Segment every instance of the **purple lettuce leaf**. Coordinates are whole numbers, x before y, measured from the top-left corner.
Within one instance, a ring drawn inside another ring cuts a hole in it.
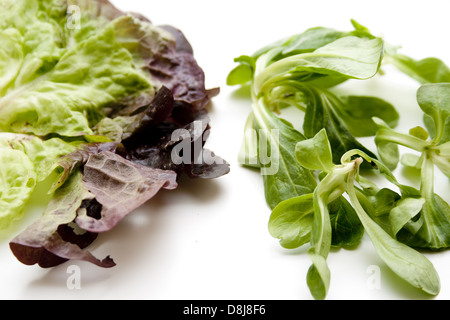
[[[44,268],[54,267],[68,260],[82,260],[90,262],[101,267],[113,267],[115,264],[111,258],[107,257],[102,260],[97,259],[88,251],[82,250],[94,241],[97,235],[93,233],[77,230],[77,231],[71,226],[79,211],[85,212],[89,210],[94,214],[95,208],[88,205],[94,198],[93,194],[89,193],[87,189],[83,186],[80,173],[76,172],[67,180],[65,184],[56,191],[43,216],[27,228],[10,242],[10,248],[18,260],[27,265],[37,264]]]
[[[204,72],[195,59],[192,47],[184,35],[180,30],[168,25],[159,26],[168,32],[174,37],[175,41],[164,50],[148,60],[147,67],[152,76],[172,90],[176,104],[175,108],[188,108],[194,111],[203,109],[210,101],[214,97],[219,94],[220,88],[205,89],[205,76]]]
[[[84,166],[83,171],[83,185],[94,195],[96,200],[102,207],[99,218],[93,217],[84,212],[80,212],[75,220],[76,224],[81,228],[88,231],[98,233],[107,231],[111,229],[126,216],[153,197],[162,189],[172,190],[177,187],[176,177],[176,173],[171,171],[166,170],[154,169],[131,162],[112,152],[104,151],[100,153],[92,155]]]
[[[204,147],[210,133],[209,118],[205,112],[202,117],[199,116],[196,120],[182,127],[177,126],[169,123],[163,123],[156,126],[148,127],[146,131],[142,131],[133,135],[128,139],[123,141],[124,148],[119,151],[122,156],[131,161],[149,167],[175,171],[178,176],[185,175],[191,178],[214,179],[229,173],[230,169],[230,165],[223,159]],[[147,137],[153,137],[153,139],[147,139]]]
[[[81,145],[78,149],[73,152],[66,155],[61,158],[56,165],[56,167],[59,167],[62,171],[57,182],[53,186],[53,190],[55,190],[61,186],[66,180],[78,167],[82,167],[88,160],[91,155],[104,151],[108,151],[115,152],[118,146],[118,143],[112,142],[108,142],[106,143],[89,143]]]

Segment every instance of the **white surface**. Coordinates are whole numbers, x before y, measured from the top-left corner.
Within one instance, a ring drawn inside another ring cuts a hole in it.
[[[242,130],[250,108],[248,98],[238,90],[225,86],[226,75],[234,66],[233,59],[242,54],[250,54],[266,44],[315,26],[323,26],[345,30],[351,30],[350,18],[367,26],[375,34],[384,36],[389,43],[402,45],[405,53],[416,58],[436,56],[450,64],[448,33],[450,26],[448,1],[361,1],[237,0],[219,1],[195,0],[191,1],[171,0],[158,1],[117,0],[113,2],[121,9],[142,13],[156,24],[170,24],[182,29],[194,48],[195,56],[206,73],[207,87],[221,86],[222,92],[212,103],[212,129],[208,146],[231,163],[231,174],[213,181],[184,181],[177,190],[161,192],[148,204],[122,221],[116,229],[99,237],[90,250],[100,258],[110,254],[118,265],[111,269],[102,269],[87,263],[69,262],[52,269],[44,270],[36,266],[25,266],[18,262],[9,250],[8,239],[2,238],[0,244],[0,299],[273,299],[311,299],[305,280],[307,270],[311,263],[303,248],[289,251],[282,248],[268,233],[267,226],[270,211],[265,203],[262,180],[258,172],[240,167],[237,163],[237,155],[242,137]],[[328,299],[418,299],[427,298],[400,281],[381,263],[366,237],[360,247],[353,251],[341,250],[331,252],[328,261],[332,276]],[[421,114],[415,102],[417,84],[388,68],[388,75],[381,82],[379,77],[363,83],[349,83],[342,89],[352,92],[378,95],[395,104],[402,116],[399,131],[421,124]],[[441,293],[436,299],[450,299],[450,251],[427,255],[434,264],[441,277],[442,287]],[[68,289],[67,282],[71,274],[67,272],[70,265],[78,266],[81,273],[81,289]],[[380,266],[381,280],[379,289],[370,286],[370,266]],[[440,179],[437,190],[446,200],[450,200],[448,180]],[[406,179],[400,171],[399,179]]]

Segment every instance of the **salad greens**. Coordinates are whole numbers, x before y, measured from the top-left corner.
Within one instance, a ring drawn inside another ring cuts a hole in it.
[[[193,178],[212,179],[228,173],[229,164],[203,147],[210,128],[206,104],[220,92],[218,88],[206,90],[204,73],[194,58],[192,48],[181,31],[171,26],[156,26],[141,15],[122,12],[106,0],[22,0],[16,1],[0,0],[0,159],[1,163],[0,204],[0,229],[6,232],[17,220],[22,218],[25,207],[40,183],[49,182],[51,199],[43,215],[9,241],[12,252],[23,263],[51,267],[72,259],[86,260],[102,267],[111,267],[115,265],[111,258],[98,259],[84,249],[95,240],[98,234],[112,229],[126,216],[163,189],[171,190],[176,188],[181,174]],[[196,154],[189,155],[184,147],[195,145]],[[175,161],[177,153],[183,154],[182,161]],[[175,136],[180,130],[184,135]]]
[[[357,215],[360,225],[354,220],[356,227],[363,228],[367,233],[380,257],[397,275],[416,287],[430,294],[438,294],[440,287],[439,278],[432,264],[421,254],[396,239],[375,222],[366,211],[362,203],[370,203],[379,206],[390,206],[390,202],[384,203],[390,197],[378,197],[377,202],[372,201],[373,190],[377,189],[367,178],[360,176],[359,170],[361,163],[365,160],[375,165],[386,178],[397,185],[402,191],[402,201],[413,200],[417,193],[395,181],[390,171],[379,161],[370,157],[358,150],[352,150],[343,155],[340,166],[332,163],[332,151],[324,128],[315,138],[299,142],[296,147],[297,159],[302,166],[311,170],[319,170],[325,174],[312,194],[312,210],[308,213],[313,216],[313,223],[310,229],[310,239],[311,247],[308,252],[313,262],[307,277],[307,282],[313,296],[317,299],[325,298],[330,282],[330,272],[325,261],[332,245],[332,229],[329,205],[334,201],[339,201],[348,205],[340,205],[341,214],[350,217]],[[279,222],[278,216],[287,214],[275,209],[269,223],[269,228],[277,228],[278,232],[273,236],[283,238],[282,226],[275,227]],[[358,232],[354,234],[354,243],[361,241],[362,233]],[[335,232],[341,231],[346,226],[341,224],[334,224]],[[346,202],[345,198],[341,198],[344,193],[349,197],[350,205]],[[289,215],[298,215],[299,211],[289,211]],[[313,148],[317,152],[311,152]],[[357,158],[353,159],[356,154]],[[360,184],[359,188],[356,183]]]
[[[67,136],[76,136],[92,134],[92,128],[105,114],[104,109],[117,101],[139,95],[150,99],[155,89],[145,72],[137,67],[132,55],[121,42],[122,25],[128,25],[131,30],[138,27],[137,19],[129,16],[119,18],[110,22],[102,19],[96,25],[99,29],[94,33],[83,29],[94,26],[80,24],[81,29],[74,32],[65,26],[66,10],[60,1],[47,7],[41,8],[38,1],[16,1],[8,10],[2,10],[0,17],[2,21],[2,36],[8,40],[2,50],[15,50],[1,54],[15,61],[3,60],[1,73],[10,76],[2,78],[2,96],[0,100],[0,130],[34,135],[43,137],[52,134]],[[20,12],[25,8],[27,13],[22,16]]]
[[[253,56],[241,56],[235,60],[241,64],[229,73],[227,83],[231,85],[242,85],[251,81],[251,91],[253,103],[251,116],[253,120],[248,122],[246,130],[271,133],[279,129],[280,151],[279,170],[274,174],[263,174],[267,201],[272,209],[282,200],[307,193],[313,190],[315,183],[310,173],[297,164],[293,156],[296,142],[312,137],[326,127],[329,140],[334,151],[333,155],[335,164],[345,152],[357,148],[374,157],[373,153],[357,141],[356,137],[374,135],[377,128],[371,117],[378,117],[393,126],[398,122],[398,113],[392,105],[379,98],[352,96],[339,97],[330,90],[330,86],[338,84],[350,79],[367,79],[376,75],[380,67],[384,52],[383,40],[373,36],[364,28],[355,23],[356,30],[352,32],[340,32],[323,28],[315,28],[259,51]],[[295,130],[291,124],[275,114],[287,106],[295,106],[304,112],[303,133]],[[253,140],[245,143],[241,152],[246,153],[247,145],[255,144]],[[357,109],[358,118],[350,116]],[[263,169],[268,165],[260,165]],[[266,149],[270,150],[269,142]],[[240,157],[245,160],[245,156]]]
[[[317,27],[266,46],[250,56],[244,55],[234,59],[239,64],[228,74],[227,85],[250,85],[252,108],[244,129],[244,138],[238,161],[245,166],[260,168],[264,183],[267,204],[272,210],[268,225],[270,234],[279,240],[282,247],[289,249],[309,245],[308,254],[312,262],[305,280],[314,299],[325,299],[329,289],[331,273],[326,262],[331,248],[355,248],[361,243],[364,232],[368,235],[378,255],[393,272],[412,286],[430,295],[437,295],[440,290],[439,276],[431,263],[418,249],[447,249],[450,234],[449,205],[434,192],[434,166],[438,167],[445,175],[450,176],[448,152],[450,103],[450,69],[438,58],[415,60],[399,52],[397,48],[370,33],[366,27],[352,20],[354,30],[347,32],[321,27]],[[424,113],[424,127],[415,127],[407,134],[394,131],[400,116],[394,106],[378,97],[352,95],[340,96],[335,86],[350,80],[364,81],[380,73],[385,64],[391,64],[420,84],[417,94],[418,103]],[[420,171],[422,185],[418,189],[398,182],[393,172],[400,160],[399,145],[413,149],[416,153],[403,155],[401,162]],[[300,131],[281,112],[290,106],[303,111],[303,121]],[[360,142],[360,137],[373,137],[377,148],[374,152]],[[380,179],[389,187],[379,187]]]
[[[20,218],[27,201],[38,183],[43,181],[49,177],[53,170],[53,165],[57,162],[59,158],[75,150],[76,146],[75,144],[68,143],[59,138],[52,138],[44,141],[37,137],[26,135],[10,133],[0,133],[0,156],[2,165],[0,168],[2,179],[2,191],[0,201],[0,229],[6,229],[14,219]]]
[[[421,207],[409,214],[409,219],[401,219],[402,223],[397,227],[398,237],[404,242],[415,247],[423,247],[436,250],[448,248],[450,243],[450,235],[448,231],[450,226],[450,205],[434,192],[434,172],[436,166],[448,177],[450,173],[450,165],[448,149],[450,145],[448,138],[448,120],[450,113],[450,83],[439,83],[435,84],[425,84],[420,87],[417,93],[418,104],[424,113],[425,121],[428,131],[422,127],[411,128],[409,134],[399,133],[388,127],[380,121],[380,128],[375,138],[381,158],[393,168],[397,166],[399,159],[398,144],[406,147],[420,154],[403,154],[402,162],[405,166],[419,169],[421,180],[420,193],[424,201]],[[405,213],[399,211],[399,215]]]

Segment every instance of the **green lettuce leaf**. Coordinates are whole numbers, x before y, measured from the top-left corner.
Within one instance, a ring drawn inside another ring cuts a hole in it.
[[[39,138],[34,136],[10,133],[0,133],[0,168],[1,183],[0,186],[0,229],[5,229],[14,221],[22,217],[24,208],[36,187],[37,183],[45,180],[56,169],[55,164],[59,157],[75,150],[77,143],[72,144],[64,141],[58,138],[54,138],[44,141]]]
[[[140,52],[144,41],[151,37],[154,43],[163,46],[160,42],[174,41],[169,33],[130,15],[123,15],[111,21],[106,17],[101,15],[92,20],[92,10],[80,10],[80,28],[70,28],[70,24],[75,18],[67,14],[68,4],[63,1],[54,1],[54,5],[44,6],[38,1],[18,1],[9,10],[0,14],[0,41],[2,42],[0,72],[5,75],[0,82],[0,130],[42,136],[53,134],[64,136],[76,136],[92,134],[92,127],[115,109],[131,104],[137,100],[145,104],[153,98],[158,81],[152,80],[151,74],[143,69],[145,59]]]

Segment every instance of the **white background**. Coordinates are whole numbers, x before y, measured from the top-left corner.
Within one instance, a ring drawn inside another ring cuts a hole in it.
[[[267,227],[270,211],[265,202],[261,175],[255,171],[240,167],[237,162],[243,127],[250,108],[248,96],[240,90],[226,86],[226,76],[234,66],[233,58],[243,54],[251,54],[262,46],[312,27],[322,26],[351,31],[350,19],[356,20],[392,44],[401,45],[404,53],[418,59],[435,55],[450,65],[450,43],[448,35],[450,25],[448,1],[372,1],[230,0],[226,1],[184,0],[145,1],[141,0],[115,0],[115,4],[122,10],[142,13],[156,24],[170,24],[182,30],[193,46],[196,58],[206,73],[207,88],[221,86],[221,93],[211,105],[212,129],[208,147],[231,163],[231,174],[213,181],[182,181],[177,190],[163,191],[147,204],[121,222],[114,230],[100,236],[90,249],[100,259],[110,254],[118,266],[105,270],[84,262],[69,262],[52,269],[42,269],[36,266],[24,266],[15,259],[8,247],[9,234],[0,237],[0,299],[274,299],[312,299],[306,284],[306,273],[311,263],[304,249],[285,250],[268,233]],[[369,239],[365,237],[363,243],[355,250],[333,250],[327,259],[332,276],[328,299],[426,299],[431,298],[409,287],[390,272],[376,255]],[[421,114],[415,100],[416,83],[387,66],[385,77],[357,83],[351,82],[340,89],[351,93],[377,95],[394,104],[401,113],[400,132],[421,124]],[[427,254],[441,276],[442,290],[437,299],[450,299],[450,252]],[[81,274],[81,288],[72,290],[67,287],[68,269],[72,265],[78,266]],[[370,287],[371,266],[379,266],[381,274],[380,288]],[[437,182],[437,193],[450,200],[448,180],[440,177]],[[401,182],[418,183],[401,170],[396,170]]]

